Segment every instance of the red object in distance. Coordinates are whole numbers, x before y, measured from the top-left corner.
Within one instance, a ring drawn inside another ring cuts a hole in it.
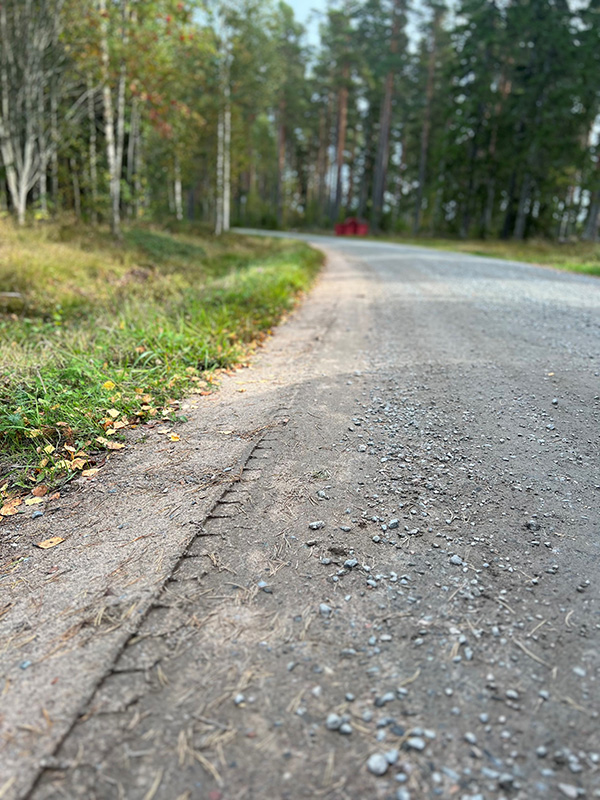
[[[342,223],[337,223],[334,228],[336,236],[364,236],[368,235],[369,229],[368,224],[359,220],[358,218],[353,217],[349,217]]]

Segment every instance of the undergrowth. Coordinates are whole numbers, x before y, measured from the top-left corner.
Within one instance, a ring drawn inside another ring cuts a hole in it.
[[[235,236],[199,237],[143,228],[128,229],[122,244],[114,244],[106,234],[91,229],[47,227],[19,231],[0,221],[0,469],[4,511],[17,512],[9,504],[15,488],[50,487],[80,471],[89,474],[99,459],[98,451],[122,448],[122,430],[153,418],[175,420],[178,399],[190,392],[211,392],[215,372],[242,363],[311,282],[319,268],[322,256],[300,243]]]

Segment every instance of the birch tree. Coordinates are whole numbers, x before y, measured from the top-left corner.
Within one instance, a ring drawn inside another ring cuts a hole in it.
[[[25,224],[28,195],[35,185],[39,185],[43,207],[46,208],[46,172],[49,161],[57,147],[56,137],[50,129],[48,109],[51,92],[55,92],[66,61],[59,40],[64,0],[4,0],[0,5],[0,151],[12,204],[15,210],[19,224]]]

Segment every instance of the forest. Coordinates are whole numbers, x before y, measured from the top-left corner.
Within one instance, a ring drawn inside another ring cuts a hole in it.
[[[13,215],[20,224],[68,213],[89,223],[107,223],[117,238],[124,224],[136,221],[196,221],[220,234],[235,225],[326,230],[349,214],[368,220],[372,230],[404,235],[521,239],[598,240],[600,213],[600,2],[596,0],[459,0],[450,6],[439,0],[344,0],[332,3],[319,18],[319,43],[312,43],[288,4],[251,0],[3,0],[0,9],[0,213]]]

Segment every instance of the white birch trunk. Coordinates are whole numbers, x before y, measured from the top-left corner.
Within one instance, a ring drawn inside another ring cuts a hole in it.
[[[174,171],[174,197],[176,218],[179,222],[183,220],[183,209],[182,188],[181,169],[179,160],[176,156],[175,160]]]
[[[111,233],[119,239],[121,235],[120,218],[120,176],[117,172],[117,155],[115,139],[115,125],[112,92],[110,84],[110,61],[108,39],[108,24],[106,18],[106,0],[99,0],[99,8],[102,19],[101,54],[103,107],[104,113],[106,149],[109,175],[109,186],[111,205]]]
[[[223,231],[223,211],[224,187],[224,112],[219,109],[217,132],[217,154],[216,187],[216,211],[215,234],[220,236]]]
[[[223,133],[223,231],[226,232],[230,230],[231,177],[231,108],[230,97],[229,76],[227,73],[227,84],[225,88],[224,130]]]
[[[97,137],[95,107],[95,95],[93,87],[93,82],[90,74],[87,80],[88,97],[87,102],[89,133],[89,167],[91,190],[92,203],[91,218],[93,224],[97,224],[98,220],[98,182],[97,159]]]

